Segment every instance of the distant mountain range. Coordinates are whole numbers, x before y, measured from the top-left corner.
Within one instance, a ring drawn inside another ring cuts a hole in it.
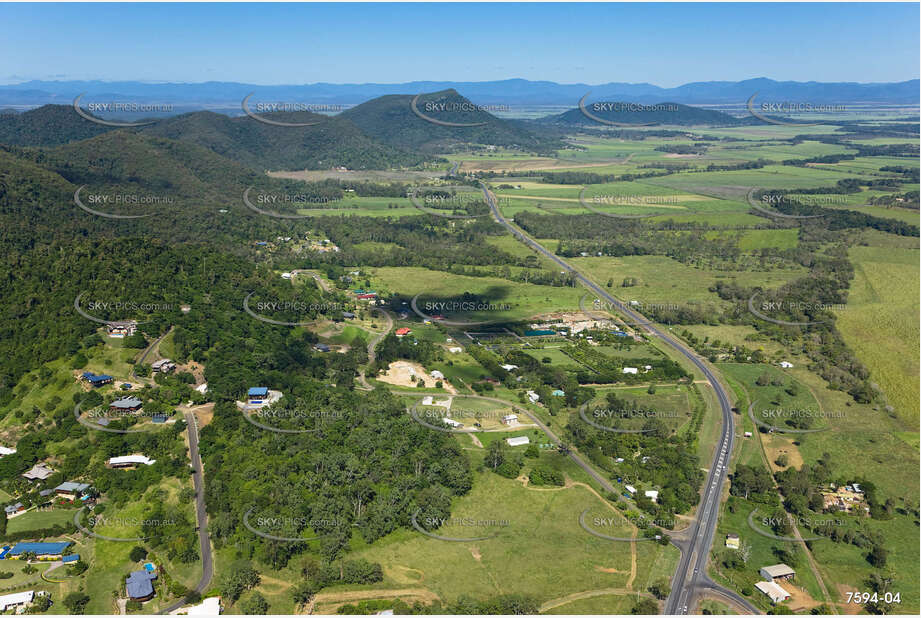
[[[558,105],[576,107],[576,103],[589,92],[591,101],[605,100],[644,103],[672,102],[699,105],[743,105],[755,93],[759,100],[846,104],[919,104],[919,79],[893,83],[815,82],[775,81],[767,77],[739,81],[694,82],[673,88],[663,88],[650,84],[609,83],[596,85],[570,84],[519,79],[479,82],[420,81],[393,84],[335,84],[325,83],[265,86],[232,82],[168,83],[81,81],[31,81],[13,85],[0,86],[0,106],[36,106],[49,103],[68,104],[82,92],[95,101],[119,101],[138,100],[171,103],[180,111],[190,111],[190,107],[239,109],[241,100],[252,92],[257,100],[352,105],[386,95],[413,95],[454,89],[480,105],[501,104],[512,106]]]

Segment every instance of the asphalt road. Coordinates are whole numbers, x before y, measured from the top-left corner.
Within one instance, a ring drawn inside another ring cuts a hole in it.
[[[756,608],[738,594],[721,586],[710,579],[705,570],[717,523],[722,488],[726,480],[734,436],[734,425],[729,397],[725,389],[703,360],[678,340],[649,323],[648,319],[610,295],[602,288],[573,268],[565,261],[546,249],[506,219],[500,212],[492,194],[483,185],[483,191],[495,219],[521,241],[557,264],[564,270],[570,273],[582,284],[623,314],[632,319],[649,333],[659,338],[693,363],[704,375],[717,396],[722,412],[722,433],[709,470],[697,516],[691,528],[691,536],[685,541],[675,543],[681,551],[681,558],[672,581],[672,590],[665,607],[665,614],[689,614],[698,593],[708,590],[733,599],[754,614],[760,613]]]
[[[193,482],[196,495],[195,501],[196,515],[202,566],[202,576],[195,590],[202,595],[210,584],[213,574],[213,559],[209,535],[207,529],[207,516],[205,508],[203,477],[203,469],[198,446],[199,441],[197,421],[193,413],[187,412],[185,416],[189,439],[189,447],[191,464],[194,471]],[[167,614],[187,604],[184,598],[158,612],[162,614]]]

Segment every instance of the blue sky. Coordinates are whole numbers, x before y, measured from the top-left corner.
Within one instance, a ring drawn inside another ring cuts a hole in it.
[[[416,80],[482,81],[515,77],[564,83],[647,82],[666,87],[695,81],[738,80],[755,77],[802,81],[900,81],[919,77],[919,3],[891,4],[358,4],[35,4],[0,4],[0,84],[35,79],[86,79],[194,82],[233,81],[266,84],[401,82]]]

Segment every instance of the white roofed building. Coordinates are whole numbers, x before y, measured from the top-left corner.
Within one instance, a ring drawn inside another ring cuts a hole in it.
[[[508,438],[506,440],[509,446],[517,446],[526,445],[530,443],[528,436],[521,436]]]
[[[779,585],[772,581],[762,581],[755,584],[756,588],[771,599],[772,604],[780,603],[789,599],[791,595]]]
[[[217,596],[204,599],[199,605],[183,607],[171,613],[174,615],[217,615],[221,614],[221,607],[220,603],[221,597]]]
[[[106,463],[106,466],[110,468],[117,468],[141,465],[152,465],[157,461],[149,458],[144,455],[128,455],[126,456],[122,456],[110,458]]]
[[[11,594],[0,596],[0,611],[6,611],[11,608],[29,604],[33,602],[35,594],[34,591],[29,591],[19,592]]]

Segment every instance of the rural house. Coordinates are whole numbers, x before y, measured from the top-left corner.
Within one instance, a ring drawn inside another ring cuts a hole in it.
[[[145,570],[132,571],[126,579],[126,592],[128,597],[133,600],[144,601],[151,599],[154,594],[153,581],[157,579],[156,573]]]
[[[31,604],[34,599],[34,591],[26,591],[0,596],[0,612],[5,612],[10,609],[13,608],[23,607]],[[17,614],[22,613],[21,611],[17,610]]]
[[[38,560],[60,560],[65,549],[73,543],[64,541],[66,542],[22,542],[17,544],[0,554],[0,558],[13,559],[19,559],[26,554],[34,554]]]
[[[54,488],[54,493],[58,496],[72,502],[81,497],[90,487],[90,485],[86,483],[78,483],[70,481],[61,484]]]
[[[107,332],[109,337],[114,338],[123,338],[134,335],[137,330],[137,322],[133,320],[128,321],[114,322],[107,323]]]
[[[44,480],[51,476],[55,471],[44,463],[38,463],[29,470],[21,475],[24,478],[31,481],[36,480]]]
[[[112,402],[109,406],[111,411],[122,412],[137,412],[142,407],[143,403],[141,400],[135,397],[129,396],[127,397],[123,397]]]
[[[91,372],[85,372],[81,375],[83,379],[92,386],[97,388],[113,382],[114,378],[106,374],[96,375]]]
[[[151,364],[151,368],[153,372],[167,373],[171,372],[175,369],[176,365],[172,360],[167,358],[163,358],[156,361]]]

